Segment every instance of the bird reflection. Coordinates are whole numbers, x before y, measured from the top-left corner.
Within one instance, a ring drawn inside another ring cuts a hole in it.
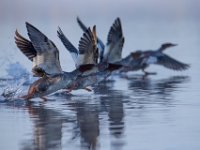
[[[62,145],[63,125],[65,122],[65,125],[70,124],[72,126],[72,130],[69,131],[72,133],[72,141],[68,141],[69,143],[75,141],[80,138],[80,149],[90,149],[94,150],[98,148],[99,144],[98,139],[100,135],[100,113],[107,113],[109,119],[108,119],[110,135],[119,141],[118,147],[122,146],[123,144],[120,140],[124,132],[124,122],[123,117],[124,119],[123,100],[124,97],[121,91],[114,91],[108,84],[103,84],[99,87],[105,90],[109,90],[108,94],[100,96],[101,90],[96,90],[100,97],[95,97],[96,100],[94,104],[87,101],[91,98],[87,97],[81,97],[75,96],[67,97],[67,102],[63,105],[67,106],[67,110],[73,111],[76,116],[76,118],[71,119],[64,114],[64,115],[59,110],[50,109],[44,105],[35,106],[32,104],[27,105],[28,110],[31,118],[33,122],[33,141],[27,141],[23,142],[23,149],[63,149]],[[116,147],[115,146],[112,142],[112,147]]]
[[[123,101],[126,97],[124,96],[122,91],[117,91],[112,89],[112,85],[114,84],[114,81],[110,81],[108,82],[104,82],[100,83],[96,89],[94,90],[96,96],[95,98],[96,100],[94,104],[92,104],[87,101],[91,98],[86,97],[82,97],[72,96],[71,98],[72,102],[71,103],[67,103],[68,107],[72,110],[76,112],[77,121],[77,125],[76,126],[73,130],[75,136],[73,136],[73,140],[74,140],[80,136],[81,147],[84,149],[97,149],[98,145],[98,136],[99,138],[101,132],[99,131],[101,130],[100,125],[100,117],[101,113],[107,113],[109,119],[108,119],[110,135],[118,142],[111,143],[111,145],[114,149],[117,143],[117,147],[122,147],[124,143],[120,141],[120,137],[122,140],[122,137],[124,133],[124,116]]]
[[[125,127],[124,118],[124,112],[123,103],[124,101],[127,97],[123,95],[123,92],[118,90],[114,90],[113,87],[114,82],[110,81],[111,82],[102,82],[98,87],[95,92],[96,94],[100,94],[101,108],[101,110],[103,110],[107,112],[108,113],[109,127],[110,134],[116,141],[116,142],[111,144],[112,148],[115,149],[122,147],[124,143],[121,141],[124,134],[124,125]]]
[[[84,103],[86,102],[77,102],[73,103],[69,103],[68,106],[69,106],[76,112],[77,122],[76,128],[73,129],[73,131],[75,135],[80,135],[81,141],[80,139],[81,145],[81,147],[87,149],[95,150],[97,146],[99,133],[99,113],[98,109],[95,105]],[[72,138],[74,139],[78,137],[76,136]],[[77,134],[77,130],[80,133],[78,134]]]
[[[148,98],[148,102],[150,102],[151,102],[151,100],[167,104],[169,101],[173,99],[173,93],[177,91],[177,90],[181,90],[181,85],[184,83],[188,82],[190,78],[187,76],[173,76],[165,79],[155,80],[154,80],[150,78],[146,78],[140,79],[142,78],[137,78],[130,80],[128,89],[129,88],[134,94],[133,95],[138,98],[142,98],[145,99],[147,99],[143,101],[145,103]],[[142,101],[141,100],[139,101],[142,102]]]
[[[33,123],[33,139],[34,140],[30,141],[23,142],[23,148],[21,149],[27,150],[32,149],[36,150],[51,149],[62,149],[61,147],[62,131],[62,127],[64,122],[68,122],[69,121],[67,117],[62,115],[59,111],[57,111],[50,109],[47,108],[43,105],[39,106],[35,106],[31,104],[28,104],[27,106],[30,117],[32,119]]]
[[[110,142],[111,149],[122,149],[125,144],[124,137],[128,133],[125,133],[125,123],[124,119],[125,115],[125,108],[133,109],[136,107],[129,107],[132,104],[141,106],[145,103],[156,103],[168,106],[172,104],[173,97],[174,93],[184,87],[184,83],[186,83],[191,79],[187,76],[173,76],[169,78],[156,80],[150,78],[136,77],[128,81],[128,91],[124,92],[123,90],[115,90],[114,88],[115,81],[109,81],[100,83],[94,91],[95,94],[91,96],[69,96],[63,97],[56,96],[61,100],[65,100],[61,110],[56,108],[48,108],[45,103],[30,102],[25,105],[30,115],[30,117],[33,123],[33,139],[23,141],[22,145],[23,145],[22,149],[26,150],[55,149],[63,149],[63,142],[68,144],[80,140],[80,149],[90,149],[94,150],[99,148],[101,146],[99,140],[100,134],[104,131],[105,125],[101,126],[101,118],[109,117],[106,122],[105,119],[103,123],[108,123],[108,127],[110,138]],[[72,135],[70,141],[63,141],[63,135],[65,135],[64,128],[66,126],[70,127],[70,130],[67,130],[67,134]],[[71,113],[62,113],[66,110]],[[51,103],[57,103],[57,101]],[[136,103],[132,101],[138,101]],[[103,138],[105,135],[101,135]]]

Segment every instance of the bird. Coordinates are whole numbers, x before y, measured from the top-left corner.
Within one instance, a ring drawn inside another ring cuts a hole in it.
[[[103,44],[102,40],[98,39],[97,41],[100,48],[102,48],[102,53],[100,57],[102,61],[107,62],[113,62],[117,64],[121,65],[120,70],[116,71],[119,73],[120,72],[125,72],[142,70],[143,71],[145,75],[154,74],[156,73],[154,73],[146,72],[145,69],[151,64],[156,64],[161,65],[169,69],[180,71],[188,69],[191,65],[183,63],[163,53],[166,49],[178,45],[173,43],[168,42],[164,43],[155,51],[150,50],[144,51],[139,50],[132,52],[127,56],[123,59],[121,55],[122,54],[122,50],[124,43],[125,39],[122,30],[122,25],[119,17],[117,17],[114,22],[109,31],[107,39],[107,43],[106,46]],[[87,28],[86,27],[79,17],[77,17],[77,21],[79,25],[83,31]]]
[[[59,56],[59,51],[54,43],[50,39],[34,26],[27,22],[26,23],[26,27],[28,32],[29,40],[25,38],[16,30],[15,35],[15,42],[17,46],[26,57],[33,62],[33,67],[32,69],[33,75],[39,77],[39,79],[32,83],[29,88],[28,94],[21,97],[28,100],[32,98],[39,97],[45,99],[44,95],[45,96],[57,91],[61,89],[71,89],[73,86],[76,79],[81,76],[84,72],[89,70],[93,68],[93,64],[89,65],[84,65],[78,64],[81,65],[71,72],[65,72],[61,70]],[[89,53],[86,51],[92,51],[95,46],[95,38],[94,31],[93,33],[89,27],[83,35],[80,40],[80,45],[82,54]],[[84,55],[81,55],[80,62],[84,62],[85,58]],[[94,26],[93,31],[96,30]],[[87,48],[90,47],[90,49]]]
[[[33,76],[38,77],[40,77],[44,75],[45,74],[50,74],[61,73],[62,71],[62,69],[60,65],[59,56],[59,51],[53,42],[46,37],[45,35],[32,25],[30,23],[26,22],[26,26],[30,40],[30,41],[19,34],[19,33],[16,29],[15,36],[15,42],[17,46],[25,56],[27,56],[28,59],[32,61],[33,65],[32,69],[33,75]]]
[[[82,89],[84,87],[91,86],[95,86],[93,85],[97,84],[103,80],[104,80],[110,75],[112,71],[119,69],[121,66],[122,65],[104,62],[98,63],[99,54],[97,45],[93,48],[93,51],[91,51],[90,56],[86,57],[81,63],[79,58],[82,58],[82,51],[81,46],[84,45],[84,41],[83,43],[79,43],[79,48],[77,49],[69,40],[64,34],[60,27],[58,27],[58,31],[57,32],[58,36],[67,50],[69,51],[75,63],[75,66],[78,67],[80,63],[85,65],[89,62],[90,64],[94,64],[94,67],[91,69],[83,73],[82,76],[77,79],[73,89],[72,90]],[[96,40],[95,43],[97,44],[97,39],[96,32],[95,30],[94,34],[96,36]],[[87,88],[85,88],[86,90],[91,91],[91,89]]]
[[[122,29],[121,21],[119,17],[117,17],[114,21],[112,25],[109,30],[107,37],[107,41],[106,46],[98,36],[97,39],[97,46],[99,50],[100,54],[99,55],[100,62],[114,63],[121,60],[122,56],[122,51],[125,40]],[[87,29],[86,25],[81,21],[79,17],[77,17],[77,22],[80,27],[84,32],[86,28]]]
[[[160,65],[168,69],[170,69],[176,71],[182,71],[187,69],[191,66],[190,65],[179,61],[164,53],[165,50],[171,47],[177,46],[177,44],[166,42],[167,43],[163,43],[157,50],[147,50],[141,51],[143,50],[138,50],[129,54],[128,56],[121,60],[121,63],[126,67],[120,71],[128,71],[133,69],[137,70],[141,70],[140,69],[144,72],[145,75],[155,74],[157,73],[151,73],[144,70],[152,64]]]
[[[131,55],[124,58],[122,58],[122,52],[125,40],[125,38],[123,34],[122,25],[121,21],[119,17],[117,17],[114,21],[112,25],[109,30],[107,37],[107,42],[105,46],[101,39],[97,37],[97,45],[100,51],[100,62],[114,63],[115,64],[121,65],[121,67],[119,67],[119,70],[115,70],[113,74],[118,74],[122,72],[134,71],[139,70],[140,66],[140,62],[139,59],[133,59]],[[84,32],[86,28],[86,25],[81,21],[79,17],[77,17],[77,22],[80,27]],[[134,57],[136,56],[133,53]]]

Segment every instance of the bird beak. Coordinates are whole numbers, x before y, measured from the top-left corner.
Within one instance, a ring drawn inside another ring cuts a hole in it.
[[[179,45],[177,44],[172,43],[171,47],[172,46],[173,47]]]

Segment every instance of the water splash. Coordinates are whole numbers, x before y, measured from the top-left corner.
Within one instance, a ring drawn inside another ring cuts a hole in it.
[[[2,91],[1,96],[2,96],[4,100],[12,100],[19,97],[21,94],[22,96],[22,94],[24,90],[24,86],[23,86],[26,81],[26,79],[24,78],[22,78],[18,80],[9,80],[7,81],[7,85],[2,87],[1,90]]]
[[[5,85],[1,87],[0,93],[1,91],[1,97],[0,99],[9,100],[13,100],[13,99],[18,97],[22,94],[24,90],[24,86],[30,85],[34,80],[34,79],[30,73],[28,72],[26,68],[22,66],[19,62],[15,62],[17,63],[12,63],[8,65],[6,69],[7,75],[4,79],[5,83],[4,83]]]
[[[26,76],[30,75],[28,71],[27,71],[25,67],[24,67],[18,62],[14,63],[9,64],[7,68],[6,69],[8,76],[12,78],[13,79],[19,79]]]

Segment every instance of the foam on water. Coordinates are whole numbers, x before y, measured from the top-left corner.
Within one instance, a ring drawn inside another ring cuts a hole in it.
[[[34,80],[34,79],[30,73],[28,72],[26,68],[22,66],[19,62],[14,63],[8,64],[8,65],[6,69],[7,75],[6,77],[3,77],[5,86],[2,86],[0,90],[1,94],[1,98],[0,99],[7,100],[11,100],[20,96],[21,94],[22,96],[24,86],[31,84]]]
[[[19,79],[23,77],[28,76],[30,75],[28,71],[27,71],[25,67],[24,67],[18,62],[9,64],[8,65],[6,69],[6,71],[8,75],[8,77],[9,77],[13,79]]]

